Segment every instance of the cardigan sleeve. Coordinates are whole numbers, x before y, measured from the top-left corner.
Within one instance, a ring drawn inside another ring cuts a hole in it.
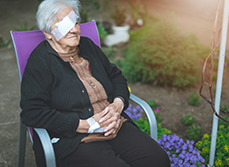
[[[29,126],[36,128],[44,128],[53,133],[59,135],[60,138],[61,136],[68,137],[72,137],[76,135],[76,130],[78,126],[79,121],[79,117],[77,113],[65,113],[58,111],[54,108],[50,108],[50,96],[52,88],[53,77],[51,72],[47,65],[47,63],[38,56],[30,56],[24,73],[21,85],[21,98],[20,105],[22,109],[21,116],[23,123]]]

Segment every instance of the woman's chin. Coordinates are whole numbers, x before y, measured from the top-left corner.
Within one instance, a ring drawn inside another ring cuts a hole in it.
[[[71,40],[69,42],[72,47],[78,46],[79,44],[79,39],[76,37],[68,39]]]

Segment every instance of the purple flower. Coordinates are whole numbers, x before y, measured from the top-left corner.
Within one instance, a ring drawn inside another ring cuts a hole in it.
[[[183,164],[183,160],[180,159],[179,162],[179,164]]]
[[[170,147],[170,143],[168,142],[165,143],[165,148],[169,148]]]
[[[173,158],[173,160],[174,164],[178,164],[178,158]]]
[[[181,154],[178,156],[182,159],[185,159],[185,154]]]
[[[175,135],[162,135],[161,139],[158,140],[158,142],[167,153],[171,162],[171,167],[173,166],[180,167],[178,166],[183,166],[187,167],[190,166],[194,166],[196,167],[196,162],[197,162],[201,165],[199,166],[204,166],[203,164],[205,160],[202,158],[197,148],[194,147],[194,141],[190,141],[184,142],[184,140]]]
[[[216,52],[214,52],[214,56],[217,58],[219,58],[218,53]]]
[[[177,148],[176,153],[179,153],[181,151],[178,149]]]
[[[182,147],[183,150],[186,150],[187,148],[187,144],[185,142],[184,145]]]
[[[189,152],[192,152],[193,150],[193,146],[191,145],[189,145]]]
[[[134,106],[130,104],[126,111],[125,111],[128,116],[132,119],[137,120],[141,117],[142,117],[142,113],[143,111],[139,105],[138,104],[135,108]]]
[[[137,108],[133,108],[132,111],[133,113],[137,113],[138,109]]]

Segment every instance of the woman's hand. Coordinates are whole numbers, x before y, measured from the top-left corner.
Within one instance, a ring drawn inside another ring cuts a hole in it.
[[[120,116],[121,113],[124,107],[123,101],[119,98],[115,98],[114,102],[112,103],[104,109],[101,113],[102,113],[101,117],[98,122],[102,127],[106,127],[104,131],[105,132],[104,135],[107,136],[111,134],[116,132],[117,128],[118,128],[121,121]],[[104,126],[105,125],[107,126]]]
[[[94,120],[99,123],[101,127],[106,127],[104,131],[105,132],[104,135],[107,136],[113,133],[115,133],[121,122],[120,115],[124,107],[123,101],[119,98],[115,98],[114,102],[112,103],[108,106],[102,111],[101,112],[94,115],[93,116]],[[76,131],[80,133],[87,133],[90,126],[87,121],[88,120],[84,120],[80,119],[78,127]]]

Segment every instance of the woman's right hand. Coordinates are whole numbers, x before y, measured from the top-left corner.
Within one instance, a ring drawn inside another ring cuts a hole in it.
[[[87,121],[87,120],[80,119],[79,122],[78,128],[77,128],[76,132],[81,133],[87,133],[90,127],[90,126]],[[102,112],[98,113],[97,113],[92,116],[94,120],[100,124],[101,127],[105,127],[108,126],[103,123],[99,123],[99,121],[101,118],[107,114],[107,110],[103,110]]]

